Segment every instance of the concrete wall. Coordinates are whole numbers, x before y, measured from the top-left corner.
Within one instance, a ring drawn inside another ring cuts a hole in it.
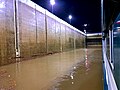
[[[28,58],[36,56],[40,56],[45,55],[51,53],[61,52],[75,49],[76,48],[82,48],[84,44],[84,36],[85,34],[57,17],[41,7],[29,0],[0,0],[0,64],[2,65],[10,63],[17,61],[16,60],[12,58],[19,57],[24,58]]]
[[[11,62],[11,58],[15,57],[15,39],[14,24],[14,9],[13,0],[0,0],[0,65],[2,64],[6,64]]]

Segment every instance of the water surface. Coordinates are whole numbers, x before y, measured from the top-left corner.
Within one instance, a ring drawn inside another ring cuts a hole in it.
[[[76,50],[75,50],[67,52],[59,53],[52,55],[45,56],[40,58],[34,59],[28,61],[18,62],[17,63],[4,66],[0,67],[0,90],[52,90],[50,89],[55,90],[102,90],[102,75],[101,56],[101,50],[99,49],[88,49],[87,51],[83,49],[78,49]]]

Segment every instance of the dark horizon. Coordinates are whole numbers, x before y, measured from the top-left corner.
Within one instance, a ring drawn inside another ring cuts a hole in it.
[[[75,0],[77,1],[69,0],[70,1],[66,0],[63,1],[57,0],[54,1],[56,2],[53,8],[53,14],[54,14],[65,21],[69,23],[70,23],[69,18],[68,20],[68,15],[70,15],[71,14],[73,18],[72,17],[71,24],[71,25],[82,31],[84,31],[84,26],[82,25],[87,24],[88,24],[87,29],[86,27],[87,33],[96,33],[101,32],[101,15],[100,17],[101,13],[100,4],[101,1],[95,0],[89,1],[91,0],[81,0],[83,1]],[[52,12],[52,8],[50,4],[50,1],[48,0],[49,1],[43,0],[31,0],[34,2],[44,8],[51,12]]]

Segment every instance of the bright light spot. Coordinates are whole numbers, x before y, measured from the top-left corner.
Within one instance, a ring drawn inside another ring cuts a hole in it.
[[[4,2],[0,2],[0,8],[5,8],[5,3]]]
[[[72,19],[72,15],[69,15],[69,19]]]
[[[50,0],[50,4],[52,5],[55,5],[55,0]]]
[[[7,76],[10,77],[10,75]]]
[[[86,33],[86,30],[84,30],[84,33]]]
[[[76,67],[73,68],[76,69]]]
[[[73,75],[70,75],[71,79],[75,78],[73,76]]]
[[[115,23],[120,24],[120,20]]]
[[[16,56],[19,56],[19,52],[16,52]]]
[[[85,27],[87,27],[87,24],[84,24]]]

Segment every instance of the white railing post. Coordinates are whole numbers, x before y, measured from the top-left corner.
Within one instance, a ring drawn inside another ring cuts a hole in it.
[[[15,54],[17,58],[20,57],[20,43],[19,30],[19,18],[18,14],[19,16],[18,11],[18,0],[14,0],[14,4],[13,2],[14,8],[14,24],[15,38]]]

